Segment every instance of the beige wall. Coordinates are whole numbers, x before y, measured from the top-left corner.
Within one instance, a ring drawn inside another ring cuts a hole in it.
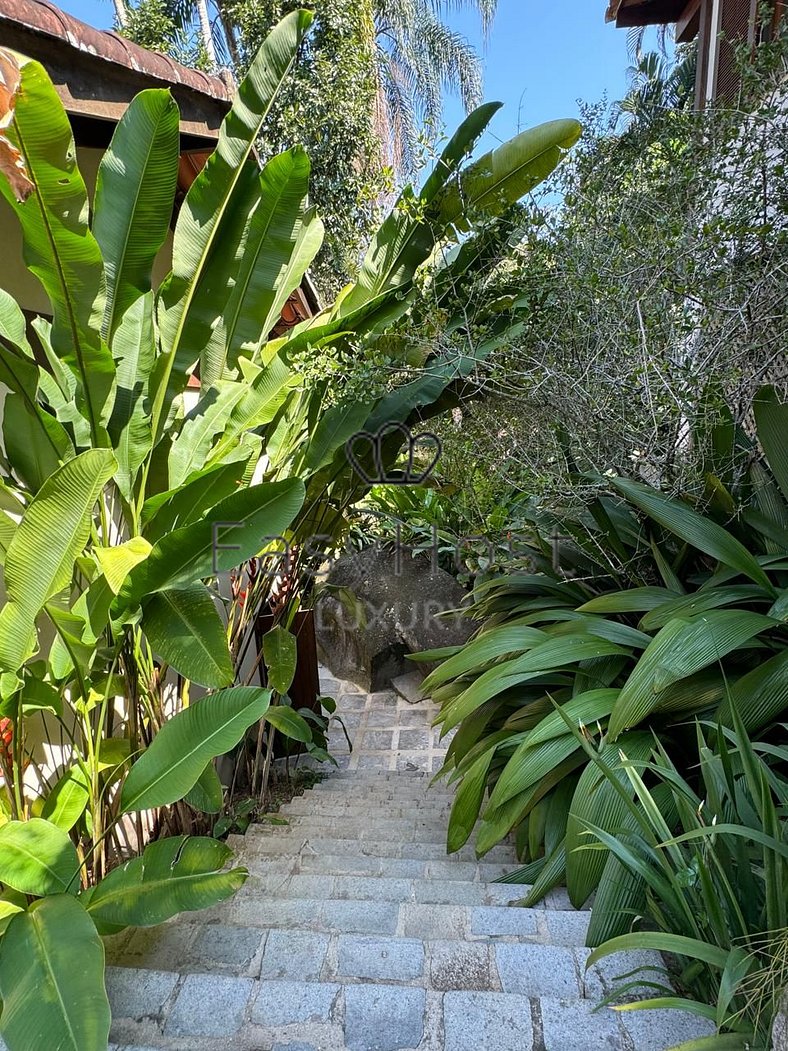
[[[21,231],[18,221],[10,205],[0,195],[0,287],[12,295],[23,309],[34,313],[49,314],[50,310],[48,300],[39,282],[27,269],[24,264]],[[77,161],[87,186],[89,198],[92,202],[98,169],[104,151],[98,149],[77,147]],[[158,286],[171,267],[172,249],[172,233],[169,231],[167,239],[155,262],[154,269],[154,285]]]

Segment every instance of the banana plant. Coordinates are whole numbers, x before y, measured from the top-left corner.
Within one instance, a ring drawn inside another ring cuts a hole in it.
[[[238,745],[260,720],[297,739],[305,728],[285,702],[288,677],[281,636],[267,639],[275,691],[238,684],[216,580],[253,556],[267,562],[280,538],[299,550],[319,519],[341,532],[346,508],[364,488],[344,458],[344,443],[356,431],[429,414],[493,344],[473,346],[463,355],[433,355],[410,382],[362,405],[331,400],[325,384],[308,384],[297,367],[299,355],[317,355],[328,345],[351,357],[373,347],[394,325],[407,326],[418,274],[433,266],[436,249],[466,237],[473,224],[489,222],[549,173],[580,134],[576,121],[557,121],[525,133],[474,163],[466,161],[497,106],[482,106],[457,130],[421,191],[407,189],[371,244],[357,281],[321,313],[277,340],[271,334],[283,308],[320,247],[323,225],[308,202],[309,160],[296,148],[260,165],[253,148],[278,91],[287,80],[312,15],[295,10],[274,28],[254,60],[220,131],[217,147],[180,206],[174,228],[171,271],[157,288],[152,273],[173,218],[179,154],[179,113],[168,90],[143,90],[126,110],[100,166],[94,199],[88,198],[67,116],[43,66],[2,50],[0,189],[21,224],[25,262],[48,296],[50,311],[29,324],[13,298],[0,289],[0,380],[6,388],[0,485],[0,547],[6,598],[0,610],[1,848],[0,1033],[11,1051],[37,1051],[52,1039],[74,1051],[106,1049],[109,1021],[99,934],[129,925],[157,923],[184,909],[204,907],[234,891],[245,875],[222,871],[228,855],[213,841],[177,838],[150,843],[141,856],[111,869],[119,823],[132,822],[142,843],[144,814],[187,802],[207,812],[219,810],[223,795],[212,760]],[[31,741],[43,737],[63,753],[57,769],[42,769]],[[189,404],[188,385],[199,378],[196,404]],[[85,967],[72,971],[75,950]]]
[[[749,480],[732,493],[710,469],[706,504],[702,509],[630,478],[614,477],[583,520],[561,522],[561,538],[534,533],[525,565],[478,583],[468,615],[483,621],[475,637],[463,648],[419,655],[419,659],[442,661],[424,684],[441,706],[438,719],[443,731],[456,730],[442,774],[458,786],[449,826],[448,849],[459,850],[478,827],[475,846],[480,856],[513,831],[525,866],[509,879],[533,884],[525,900],[530,905],[563,881],[576,908],[596,892],[589,945],[624,932],[643,895],[643,887],[622,872],[620,861],[605,849],[581,850],[590,824],[609,833],[626,817],[620,793],[602,778],[566,721],[579,728],[609,762],[621,749],[635,762],[649,757],[655,735],[677,757],[688,752],[686,721],[694,717],[715,718],[729,726],[734,706],[747,732],[760,731],[784,716],[788,706],[788,477],[785,470],[788,409],[769,388],[762,390],[754,406],[760,449],[749,448],[754,461]]]

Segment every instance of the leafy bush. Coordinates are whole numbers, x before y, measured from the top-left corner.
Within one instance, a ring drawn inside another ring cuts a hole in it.
[[[620,880],[639,889],[640,899],[626,917],[633,930],[598,947],[587,964],[624,949],[656,949],[671,954],[679,996],[670,987],[665,993],[630,1005],[626,1009],[685,1008],[714,1022],[725,1041],[713,1037],[692,1045],[697,1048],[769,1048],[772,1023],[782,989],[784,947],[788,917],[788,780],[785,775],[788,750],[769,742],[751,742],[730,697],[731,725],[696,726],[697,750],[692,768],[700,773],[691,782],[658,743],[647,762],[626,757],[606,761],[584,741],[586,752],[620,802],[622,819],[613,833],[584,820],[584,830],[615,858]]]
[[[481,855],[514,829],[522,858],[529,862],[518,878],[534,884],[525,902],[532,903],[563,879],[577,908],[597,889],[588,944],[622,933],[641,890],[618,880],[618,862],[605,851],[578,851],[586,821],[609,831],[620,823],[623,804],[589,760],[564,716],[601,746],[606,761],[622,750],[635,762],[649,756],[655,734],[676,759],[692,754],[686,720],[701,715],[731,723],[728,690],[748,732],[768,726],[788,708],[788,632],[785,613],[788,578],[788,483],[785,436],[788,431],[788,407],[765,388],[755,404],[762,455],[750,441],[750,482],[731,492],[709,464],[709,503],[702,509],[628,478],[610,478],[612,494],[597,498],[584,519],[562,522],[561,536],[537,534],[521,572],[512,570],[476,585],[470,615],[485,622],[473,640],[462,649],[425,655],[443,661],[424,683],[441,706],[438,720],[444,732],[455,729],[443,773],[459,784],[449,826],[449,849],[456,850],[467,841],[482,812],[475,846]],[[715,436],[720,447],[747,440],[731,424]]]

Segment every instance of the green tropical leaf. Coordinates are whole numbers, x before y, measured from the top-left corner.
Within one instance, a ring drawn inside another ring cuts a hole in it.
[[[134,488],[138,473],[152,445],[152,433],[148,401],[150,376],[155,363],[154,312],[154,297],[151,291],[135,300],[118,319],[112,342],[113,352],[117,361],[117,382],[116,395],[108,429],[118,461],[118,468],[115,478],[126,503],[132,503],[135,495]]]
[[[134,97],[116,126],[109,146],[101,159],[97,179],[94,207],[93,230],[104,261],[106,280],[106,301],[102,326],[102,336],[109,342],[121,318],[137,299],[150,291],[153,262],[169,231],[176,189],[180,148],[178,108],[168,89],[145,89]]]
[[[296,58],[300,43],[313,18],[311,11],[294,11],[279,22],[268,35],[239,87],[231,110],[223,122],[216,148],[191,186],[179,213],[173,243],[173,271],[160,290],[160,328],[163,351],[162,367],[158,375],[152,411],[154,439],[159,438],[165,408],[183,387],[189,370],[196,362],[201,344],[192,339],[192,309],[199,324],[198,309],[202,295],[202,276],[213,252],[221,250],[225,224],[232,221],[233,209],[238,205],[237,192],[248,178],[248,166],[256,166],[252,153],[266,117]]]
[[[581,775],[571,803],[566,834],[566,858],[567,888],[572,904],[581,909],[599,883],[608,858],[608,851],[584,849],[595,841],[586,831],[589,824],[599,827],[616,836],[627,823],[628,809],[624,800],[608,778],[608,772],[590,762]],[[650,733],[626,733],[614,744],[606,744],[601,748],[600,759],[607,764],[610,775],[633,794],[627,772],[621,765],[619,758],[622,752],[628,759],[643,760],[648,758],[654,742]]]
[[[592,947],[599,945],[612,938],[622,936],[629,933],[637,916],[642,915],[646,896],[645,883],[639,874],[626,867],[616,855],[609,852],[597,887],[585,944]]]
[[[169,486],[177,489],[206,466],[213,441],[222,433],[231,414],[246,393],[245,385],[234,381],[221,381],[206,391],[184,420],[180,433],[172,444],[168,458]]]
[[[460,652],[446,660],[425,679],[424,688],[427,692],[450,679],[477,671],[492,661],[505,657],[512,657],[548,639],[546,633],[540,629],[518,625],[503,625],[486,631],[463,647]],[[422,659],[436,659],[431,655],[419,654]]]
[[[737,680],[729,689],[718,710],[718,719],[725,725],[732,726],[732,711],[734,707],[747,731],[755,731],[767,726],[788,708],[788,649],[784,649]]]
[[[10,821],[0,827],[0,882],[24,894],[40,896],[78,890],[78,876],[80,865],[75,848],[65,831],[43,818],[33,818],[27,821]]]
[[[9,600],[0,612],[0,665],[15,672],[35,650],[35,619],[48,600],[71,582],[75,561],[87,542],[90,532],[91,513],[102,489],[114,473],[116,462],[111,451],[95,449],[81,454],[60,467],[44,484],[26,510],[7,551],[4,572]]]
[[[14,471],[33,493],[37,493],[49,477],[57,470],[61,463],[73,457],[74,453],[73,445],[63,425],[41,407],[25,396],[15,393],[8,393],[4,401],[2,425],[5,451],[14,466]]]
[[[731,585],[726,587],[712,588],[673,598],[646,613],[639,625],[644,631],[654,631],[660,629],[670,620],[677,616],[684,617],[691,617],[708,610],[730,605],[734,605],[757,601],[770,602],[770,595],[757,585]]]
[[[142,855],[113,870],[98,885],[89,898],[86,911],[97,921],[121,927],[145,927],[157,925],[182,912],[200,910],[214,905],[233,895],[247,879],[249,873],[242,867],[223,872],[232,852],[226,845],[210,837],[192,837],[178,836],[157,841],[148,845]]]
[[[228,463],[222,463],[201,470],[186,484],[151,497],[143,505],[141,519],[145,536],[152,543],[170,532],[195,522],[219,502],[239,490],[245,467],[243,460],[234,460]]]
[[[669,933],[640,931],[612,939],[592,951],[585,963],[586,971],[601,959],[617,952],[637,950],[654,950],[700,960],[722,971],[726,965],[729,951],[697,939]]]
[[[748,577],[772,593],[774,589],[762,568],[754,557],[737,539],[716,523],[700,514],[683,502],[669,498],[652,487],[625,478],[612,478],[611,483],[629,501],[665,528],[696,548]]]
[[[6,179],[0,179],[0,190],[16,213],[22,225],[25,263],[41,282],[51,302],[53,314],[51,337],[54,354],[71,369],[78,381],[77,399],[90,425],[95,445],[107,444],[103,420],[110,403],[115,371],[113,360],[94,323],[95,314],[103,310],[104,290],[103,264],[99,247],[88,226],[88,201],[84,182],[78,169],[72,129],[57,92],[42,65],[28,60],[22,67],[22,85],[17,97],[10,133],[21,154],[35,190],[24,203],[18,203]]]
[[[297,641],[295,636],[282,625],[277,625],[263,636],[263,654],[267,672],[267,681],[269,686],[282,696],[287,693],[295,677],[297,661]]]
[[[626,728],[637,725],[659,706],[660,694],[673,684],[719,661],[729,653],[744,645],[757,635],[776,626],[771,619],[756,613],[740,610],[713,610],[690,619],[674,619],[662,628],[642,655],[623,687],[609,720],[608,731],[611,740],[615,740]]]
[[[184,588],[159,591],[143,601],[142,627],[154,652],[183,676],[204,687],[221,687],[230,685],[234,678],[234,669],[224,625],[208,588],[199,581]]]
[[[269,707],[264,716],[265,720],[286,736],[302,743],[308,743],[312,741],[313,736],[311,728],[306,720],[290,706],[280,703],[275,706]]]
[[[238,257],[226,259],[216,254],[204,278],[211,284],[221,285],[221,276],[213,271],[230,269],[237,275],[222,310],[222,324],[216,326],[208,316],[206,336],[201,342],[200,374],[203,390],[222,377],[226,367],[235,369],[240,354],[253,360],[278,319],[288,297],[298,285],[322,243],[324,224],[305,208],[309,189],[310,161],[303,149],[297,147],[271,159],[257,176],[259,201],[252,211],[243,233],[228,248]]]
[[[55,1048],[59,1051],[107,1051],[110,1024],[110,1010],[104,985],[104,948],[95,926],[78,900],[68,895],[52,894],[12,918],[3,937],[0,958],[0,1000],[3,1004],[0,1031],[10,1051],[41,1051]]]
[[[152,549],[149,541],[142,537],[134,537],[124,543],[109,547],[93,546],[93,554],[100,567],[109,588],[113,594],[118,594],[129,573],[146,558]]]
[[[428,257],[443,232],[439,224],[434,224],[421,213],[423,209],[430,206],[438,193],[454,174],[462,161],[471,151],[501,104],[489,103],[478,108],[465,119],[443,151],[433,172],[417,196],[409,186],[404,190],[395,207],[383,223],[370,244],[355,285],[339,304],[338,315],[345,317],[392,288],[405,286],[410,282],[416,270]]]
[[[304,494],[303,484],[294,478],[286,481],[257,485],[233,494],[214,506],[206,517],[193,524],[169,532],[157,541],[145,562],[135,568],[129,576],[119,598],[128,604],[136,604],[145,596],[158,591],[184,587],[194,582],[231,569],[255,555],[273,539],[281,536],[292,522],[302,505]]]
[[[620,692],[618,688],[600,688],[578,694],[561,705],[561,713],[554,711],[545,716],[527,735],[523,743],[527,747],[533,747],[548,740],[564,736],[567,731],[566,716],[579,726],[593,725],[609,716]]]
[[[225,423],[221,435],[209,452],[208,463],[215,464],[224,458],[236,445],[240,437],[250,430],[272,422],[290,392],[293,378],[290,370],[279,357],[275,357],[257,373],[248,362],[245,371],[244,395],[233,407]]]
[[[606,614],[614,613],[645,612],[658,608],[666,602],[679,597],[676,593],[666,588],[658,587],[638,587],[602,594],[578,607],[578,612]]]
[[[63,774],[47,797],[40,816],[65,832],[69,832],[85,811],[90,797],[90,793],[88,779],[80,766],[74,765]]]
[[[582,131],[581,125],[575,120],[555,120],[526,130],[507,142],[486,154],[462,172],[457,182],[446,189],[440,198],[438,213],[442,225],[456,224],[467,230],[469,225],[467,217],[478,210],[488,216],[497,216],[528,193],[554,170],[565,154],[577,141]]]
[[[548,639],[533,647],[521,657],[500,663],[482,674],[465,690],[444,708],[444,730],[450,729],[483,703],[507,689],[521,684],[532,678],[589,660],[604,656],[627,655],[628,650],[593,636],[575,636],[567,638]]]
[[[194,786],[210,760],[234,747],[241,739],[248,728],[264,716],[270,702],[270,690],[250,687],[232,687],[215,693],[193,703],[165,723],[156,735],[148,749],[134,764],[124,783],[121,798],[121,812],[126,812],[164,806],[182,799]]]
[[[495,753],[494,745],[477,759],[464,776],[455,797],[450,814],[447,837],[447,852],[452,853],[460,849],[469,839],[477,820],[483,802],[489,768]]]
[[[764,387],[758,393],[754,401],[754,409],[758,438],[763,448],[770,467],[785,500],[788,501],[788,445],[785,440],[788,429],[788,404],[780,402],[774,387]]]
[[[188,792],[184,798],[187,803],[195,809],[206,814],[215,814],[221,812],[224,800],[224,790],[212,760],[207,765],[192,789]]]

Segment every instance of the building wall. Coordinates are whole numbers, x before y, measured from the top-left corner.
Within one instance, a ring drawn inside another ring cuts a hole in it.
[[[28,271],[24,263],[21,229],[13,210],[4,197],[0,196],[0,242],[3,262],[0,266],[0,287],[12,295],[23,309],[32,313],[48,315],[50,311],[48,299],[37,278]],[[89,199],[93,199],[99,164],[104,151],[92,148],[77,147],[77,162],[87,187]],[[154,266],[154,286],[158,285],[171,268],[172,252],[172,233],[171,230]]]

